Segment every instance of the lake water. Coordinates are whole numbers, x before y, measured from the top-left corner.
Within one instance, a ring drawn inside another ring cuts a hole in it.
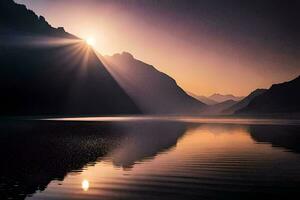
[[[0,170],[0,199],[87,199],[240,199],[291,199],[293,195],[300,195],[300,121],[278,120],[219,119],[180,118],[82,118],[73,119],[67,118],[56,120],[1,121],[0,148],[1,161]]]

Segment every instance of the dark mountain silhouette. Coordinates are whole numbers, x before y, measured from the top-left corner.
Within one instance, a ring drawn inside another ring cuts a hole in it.
[[[268,90],[265,89],[256,89],[256,90],[252,92],[246,97],[240,101],[228,108],[222,111],[223,114],[232,114],[238,110],[239,110],[245,107],[256,97],[262,94],[266,91]]]
[[[1,0],[0,5],[1,10],[0,17],[0,22],[1,34],[5,33],[12,34],[14,33],[20,35],[20,33],[25,34],[44,34],[48,36],[54,36],[63,37],[74,38],[76,37],[64,31],[63,27],[55,28],[48,24],[48,23],[43,16],[38,16],[32,11],[27,9],[25,5],[17,4],[12,0]],[[12,40],[8,42],[13,42]]]
[[[300,75],[297,78],[288,82],[277,84],[272,85],[269,89],[262,94],[254,98],[246,107],[241,109],[236,112],[238,114],[273,114],[296,113],[300,113]]]
[[[119,83],[145,113],[158,114],[196,114],[200,112],[205,105],[201,102],[188,95],[185,91],[176,84],[176,81],[167,75],[159,71],[152,66],[136,59],[129,53],[124,52],[121,54],[116,54],[112,56],[107,56],[103,57],[111,73]]]
[[[197,95],[190,92],[188,92],[189,95],[202,102],[206,104],[207,105],[213,105],[219,103],[205,96],[201,95]]]
[[[228,100],[239,101],[243,99],[245,97],[238,97],[231,94],[224,95],[216,93],[212,95],[208,97],[208,98],[220,103]]]
[[[217,115],[222,114],[222,111],[227,109],[237,103],[237,101],[230,100],[226,100],[226,101],[212,105],[210,105],[206,106],[201,114],[210,115]]]
[[[29,115],[92,114],[120,114],[139,113],[140,111],[136,105],[112,77],[98,58],[93,49],[88,46],[80,39],[64,31],[63,28],[54,28],[50,26],[42,16],[38,17],[34,12],[29,10],[23,5],[16,4],[11,0],[1,0],[0,5],[0,66],[0,84],[2,105],[0,105],[1,115]]]

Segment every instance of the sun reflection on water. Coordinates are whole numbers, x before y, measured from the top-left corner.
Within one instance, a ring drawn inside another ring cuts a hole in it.
[[[84,191],[88,191],[90,185],[88,180],[84,179],[81,184],[82,188]]]

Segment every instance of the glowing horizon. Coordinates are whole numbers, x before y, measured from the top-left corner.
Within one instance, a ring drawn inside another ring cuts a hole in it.
[[[184,90],[195,94],[208,96],[214,93],[231,94],[238,96],[245,96],[257,88],[269,88],[272,84],[291,80],[300,74],[300,62],[297,58],[298,50],[293,54],[288,54],[286,49],[271,46],[266,44],[262,37],[264,33],[263,27],[256,37],[256,32],[239,34],[233,31],[245,28],[232,25],[225,27],[224,32],[219,32],[222,27],[221,19],[216,19],[209,15],[196,19],[186,14],[176,15],[171,11],[162,10],[146,3],[140,5],[134,1],[128,4],[115,1],[95,1],[89,0],[84,3],[77,1],[71,4],[67,0],[61,1],[47,1],[17,0],[16,2],[25,4],[39,15],[43,15],[50,24],[55,27],[64,26],[66,31],[86,40],[94,49],[104,55],[110,55],[126,51],[132,53],[135,58],[155,66],[159,70],[173,77]],[[277,29],[270,26],[270,32]],[[214,28],[214,23],[220,25]],[[227,33],[227,29],[233,36]]]

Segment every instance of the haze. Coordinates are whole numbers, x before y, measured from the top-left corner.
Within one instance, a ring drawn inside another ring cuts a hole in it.
[[[287,1],[284,5],[278,1],[253,1],[249,2],[233,1],[195,1],[165,0],[161,1],[131,0],[105,0],[101,1],[91,0],[82,1],[70,0],[16,0],[16,2],[24,4],[38,14],[44,16],[50,24],[56,27],[64,26],[65,30],[84,39],[95,38],[94,48],[104,55],[109,55],[125,51],[129,52],[139,59],[152,65],[176,79],[177,83],[186,90],[196,94],[207,95],[214,93],[241,95],[246,95],[256,88],[267,88],[272,84],[295,78],[300,72],[300,45],[299,16],[298,11],[300,7],[298,1]]]

